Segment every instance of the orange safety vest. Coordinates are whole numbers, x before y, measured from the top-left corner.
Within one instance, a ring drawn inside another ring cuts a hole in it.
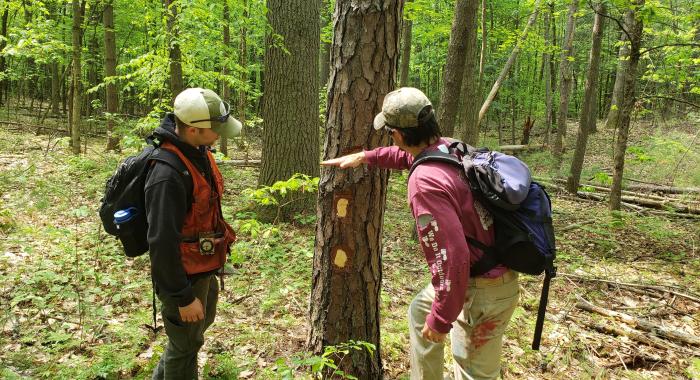
[[[190,275],[212,271],[223,267],[226,260],[230,245],[236,240],[236,235],[231,227],[223,218],[220,207],[221,197],[223,193],[223,179],[211,152],[207,151],[207,156],[209,160],[216,188],[214,191],[208,182],[202,174],[172,142],[165,141],[160,147],[176,154],[186,166],[193,181],[193,204],[185,219],[181,232],[181,239],[180,247],[182,264],[187,274]],[[211,252],[211,254],[203,254],[202,251]]]

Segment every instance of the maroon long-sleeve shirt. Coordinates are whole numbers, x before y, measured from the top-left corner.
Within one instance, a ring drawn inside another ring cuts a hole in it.
[[[442,333],[448,333],[463,308],[469,281],[469,266],[480,258],[483,254],[478,248],[468,245],[465,237],[469,236],[487,245],[493,245],[494,235],[492,218],[486,209],[474,200],[463,171],[459,168],[448,163],[430,161],[422,164],[415,169],[408,182],[408,198],[412,213],[416,221],[421,246],[432,275],[432,284],[435,290],[436,296],[426,322],[432,330]],[[365,151],[367,161],[371,165],[392,169],[407,169],[411,167],[414,157],[396,146],[377,148],[371,151]],[[501,265],[481,276],[489,278],[502,275],[507,269]],[[426,148],[426,150],[444,150],[450,143],[446,140],[441,138],[438,142]]]

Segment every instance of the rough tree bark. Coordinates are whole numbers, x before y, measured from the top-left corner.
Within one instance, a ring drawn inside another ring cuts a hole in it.
[[[107,134],[108,138],[106,150],[115,150],[119,148],[119,138],[114,135],[115,119],[118,108],[118,95],[116,83],[112,78],[116,77],[116,43],[114,25],[114,16],[113,1],[109,1],[105,5],[103,13],[104,33],[105,56],[104,65],[106,85],[106,111],[109,115],[107,118]],[[58,106],[56,101],[56,111]],[[111,77],[112,79],[106,79]]]
[[[636,98],[636,81],[638,66],[640,58],[640,50],[643,32],[643,21],[634,10],[644,5],[644,0],[633,1],[632,8],[625,15],[624,22],[624,26],[627,32],[630,44],[630,51],[627,71],[623,73],[624,77],[624,89],[620,112],[620,123],[617,134],[617,139],[614,156],[613,179],[611,190],[609,206],[610,210],[619,210],[621,203],[621,194],[624,164],[631,115]]]
[[[465,51],[467,43],[467,17],[468,0],[455,0],[455,6],[454,17],[452,23],[443,83],[438,112],[438,123],[444,136],[452,136],[454,132],[454,126],[459,104],[461,86],[464,74],[464,68],[466,57]]]
[[[173,100],[184,89],[184,85],[181,61],[181,49],[178,41],[179,35],[179,29],[177,24],[178,6],[178,0],[163,0],[164,5],[167,17],[167,40],[169,55],[170,87]]]
[[[589,56],[587,74],[579,124],[579,131],[576,146],[567,181],[567,189],[571,194],[576,194],[579,184],[589,134],[597,119],[597,115],[594,111],[595,105],[600,63],[602,39],[603,34],[606,8],[604,3],[599,3],[594,6],[596,12],[594,18],[592,33],[592,45]]]
[[[79,155],[81,151],[81,105],[82,101],[81,86],[81,71],[82,29],[81,31],[85,3],[78,0],[72,0],[73,17],[72,26],[72,81],[71,85],[72,89],[71,122],[71,135],[70,144],[73,154]]]
[[[491,105],[508,73],[515,62],[519,53],[522,44],[526,38],[529,30],[537,18],[539,10],[539,7],[541,0],[536,0],[533,12],[529,18],[528,22],[506,63],[492,87],[486,99],[480,109],[477,123],[480,124]]]
[[[560,62],[560,76],[559,91],[560,95],[559,102],[559,108],[557,116],[557,133],[553,148],[553,154],[558,162],[561,162],[563,149],[563,140],[566,134],[566,125],[568,113],[569,99],[571,91],[572,77],[572,63],[570,59],[573,59],[573,44],[577,9],[579,0],[572,0],[569,8],[565,33]]]
[[[480,92],[480,88],[477,75],[478,61],[477,33],[479,0],[466,0],[467,4],[466,19],[465,21],[467,30],[466,37],[465,55],[466,57],[461,90],[462,108],[461,121],[457,127],[456,136],[463,141],[471,145],[476,146],[479,138],[479,127],[477,123]]]
[[[297,172],[315,177],[319,172],[318,70],[319,32],[319,2],[302,0],[267,0],[268,19],[273,31],[282,36],[284,46],[288,52],[278,46],[272,34],[267,35],[264,61],[265,79],[265,88],[262,108],[263,134],[262,162],[258,185],[271,185],[280,180],[287,180]]]
[[[324,167],[320,181],[317,211],[318,219],[310,301],[310,333],[308,343],[311,350],[320,353],[325,345],[332,345],[352,339],[364,341],[377,345],[373,356],[365,352],[354,352],[343,361],[341,369],[362,379],[381,379],[379,308],[382,273],[381,260],[382,245],[381,240],[388,171],[364,166],[351,170]],[[352,151],[389,144],[389,138],[375,132],[371,126],[375,114],[379,112],[385,95],[395,87],[402,9],[402,0],[384,1],[382,6],[371,0],[339,0],[336,4],[328,97],[327,120],[323,158],[330,159]]]

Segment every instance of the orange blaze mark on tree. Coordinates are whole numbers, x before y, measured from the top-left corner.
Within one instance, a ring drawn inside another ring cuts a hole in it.
[[[472,330],[471,339],[472,344],[475,349],[479,348],[485,344],[491,339],[491,335],[493,331],[497,326],[499,321],[495,320],[489,320],[491,321],[486,321],[478,325]]]

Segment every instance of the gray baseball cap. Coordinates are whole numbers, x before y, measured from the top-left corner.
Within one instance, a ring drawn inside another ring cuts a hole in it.
[[[421,121],[418,116],[425,107],[431,107],[431,111],[427,115],[431,115],[433,111],[431,102],[423,92],[415,88],[409,87],[404,87],[387,94],[384,99],[381,112],[375,116],[373,125],[376,130],[380,130],[386,126],[392,128],[411,128],[418,127]],[[423,119],[427,118],[426,114]]]
[[[234,137],[240,134],[242,126],[241,122],[230,116],[230,105],[222,101],[220,97],[212,90],[199,88],[188,88],[179,93],[174,101],[174,113],[181,121],[190,126],[198,128],[209,128],[221,136],[227,138]]]

